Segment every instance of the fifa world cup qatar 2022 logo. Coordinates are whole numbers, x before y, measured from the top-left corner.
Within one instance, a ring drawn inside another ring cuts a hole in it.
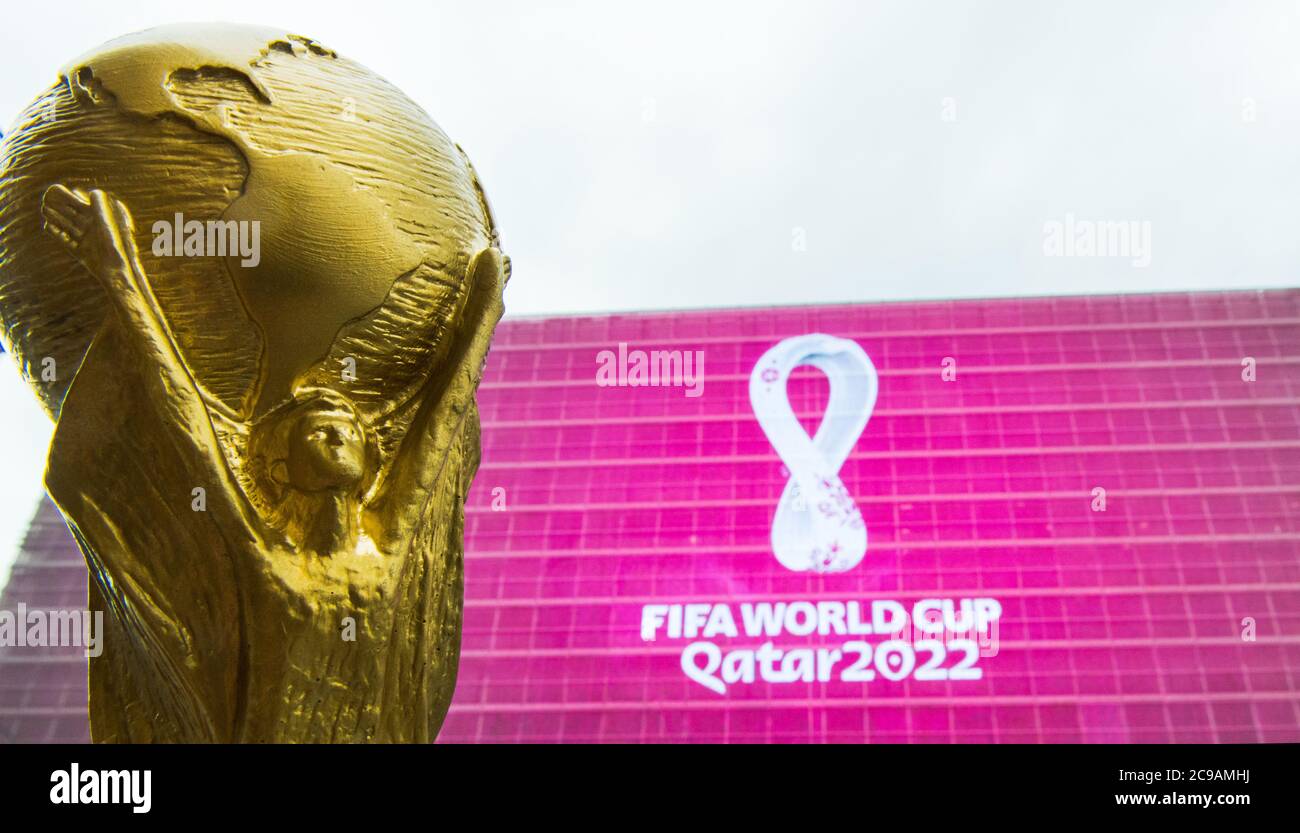
[[[687,678],[724,697],[738,686],[761,685],[758,697],[766,697],[770,686],[805,686],[833,681],[854,686],[879,681],[971,681],[983,679],[980,657],[997,655],[997,624],[1003,612],[999,601],[988,597],[897,599],[746,600],[734,597],[715,602],[696,599],[682,604],[658,598],[642,607],[640,636],[644,643],[684,640],[679,666]],[[856,342],[821,334],[810,334],[782,340],[761,356],[750,375],[750,402],[764,433],[790,473],[772,517],[771,546],[780,565],[794,572],[825,574],[844,573],[862,563],[869,539],[864,519],[840,475],[872,413],[878,396],[878,375],[870,359]],[[814,366],[827,376],[830,388],[825,411],[810,437],[793,410],[787,388],[791,373],[799,366]],[[805,696],[812,700],[825,696],[825,688],[808,688]],[[796,645],[782,644],[786,636],[800,640]]]
[[[776,559],[792,571],[844,572],[859,564],[866,554],[868,537],[864,519],[838,474],[864,430],[876,402],[879,384],[876,370],[867,354],[856,342],[821,334],[812,334],[785,339],[768,350],[755,365],[750,378],[750,400],[760,426],[791,474],[773,516],[771,540]],[[830,390],[826,411],[813,436],[806,434],[789,403],[787,384],[791,371],[800,366],[818,367],[828,378]]]

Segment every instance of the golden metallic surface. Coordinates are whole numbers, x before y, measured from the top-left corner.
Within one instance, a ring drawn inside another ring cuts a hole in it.
[[[509,273],[484,193],[464,153],[409,99],[374,73],[307,38],[272,29],[209,24],[163,27],[120,38],[68,64],[56,84],[26,110],[0,149],[0,309],[5,343],[56,423],[45,481],[91,567],[89,607],[106,611],[105,651],[90,662],[90,717],[94,741],[266,742],[431,741],[452,697],[459,650],[463,588],[463,504],[479,460],[476,390]]]

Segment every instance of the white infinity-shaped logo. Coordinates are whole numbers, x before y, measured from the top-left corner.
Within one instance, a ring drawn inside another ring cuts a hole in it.
[[[870,359],[857,343],[823,334],[812,334],[783,340],[761,356],[750,377],[750,397],[753,410],[770,443],[791,473],[774,515],[771,540],[775,556],[782,565],[794,571],[841,572],[858,565],[867,550],[867,530],[860,512],[838,474],[865,428],[878,396],[878,376]],[[806,364],[824,371],[831,385],[827,409],[813,437],[809,438],[791,408],[787,393],[787,382],[792,369]]]

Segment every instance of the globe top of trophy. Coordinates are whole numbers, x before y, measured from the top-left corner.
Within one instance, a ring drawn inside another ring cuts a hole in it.
[[[214,406],[234,418],[249,419],[288,399],[296,386],[336,386],[340,378],[356,377],[348,394],[367,418],[379,418],[408,401],[433,360],[459,298],[457,279],[476,250],[498,244],[486,200],[466,156],[406,95],[364,67],[305,37],[249,25],[170,25],[118,38],[67,64],[56,83],[22,113],[0,152],[0,295],[4,309],[4,337],[50,415],[56,418],[69,383],[107,311],[101,289],[60,243],[42,230],[43,194],[52,183],[106,191],[131,209],[141,259],[187,363]],[[219,232],[256,222],[257,257],[206,250],[189,256],[166,245],[217,221]]]

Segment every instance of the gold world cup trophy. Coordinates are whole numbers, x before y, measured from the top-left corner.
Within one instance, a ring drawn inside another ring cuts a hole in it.
[[[45,482],[90,566],[89,608],[106,611],[103,653],[88,663],[92,739],[98,742],[283,742],[432,741],[453,697],[462,622],[464,500],[480,460],[476,392],[509,272],[487,200],[467,156],[410,99],[374,73],[309,38],[261,27],[206,25],[162,27],[114,40],[67,65],[55,84],[21,114],[0,152],[0,302],[4,342],[55,423]]]

